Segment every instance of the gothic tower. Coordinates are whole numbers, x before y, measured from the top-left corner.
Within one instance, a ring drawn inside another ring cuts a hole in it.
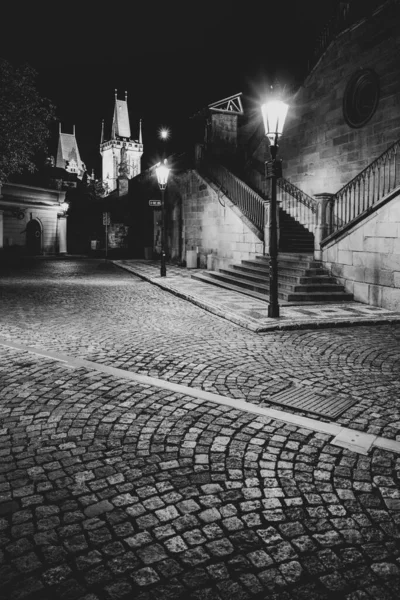
[[[135,140],[131,139],[131,132],[128,112],[127,97],[127,92],[125,92],[125,100],[119,100],[117,97],[117,90],[115,90],[115,103],[113,119],[111,131],[111,139],[107,141],[104,140],[104,120],[102,126],[100,147],[100,151],[102,158],[102,177],[103,185],[107,185],[109,193],[117,188],[117,180],[123,170],[127,178],[130,179],[141,173],[141,164],[140,160],[143,153],[143,148],[141,126],[141,119],[139,125],[139,139]],[[124,163],[122,166],[121,157]]]

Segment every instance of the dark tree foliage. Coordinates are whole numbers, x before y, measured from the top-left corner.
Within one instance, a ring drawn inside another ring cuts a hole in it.
[[[37,169],[33,159],[40,152],[46,152],[49,135],[49,126],[55,119],[55,109],[49,100],[41,97],[36,88],[36,71],[28,64],[17,68],[5,60],[0,58],[0,181],[8,179],[11,175],[20,174],[27,171],[32,173]]]

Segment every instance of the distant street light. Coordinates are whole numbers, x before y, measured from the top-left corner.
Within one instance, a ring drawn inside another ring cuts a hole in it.
[[[156,169],[156,173],[159,186],[161,191],[162,199],[162,218],[161,241],[161,261],[160,276],[165,278],[166,274],[166,266],[165,243],[165,206],[164,197],[165,191],[167,184],[170,171],[167,165],[167,161],[165,158],[164,161],[157,164]]]
[[[288,105],[281,101],[277,100],[273,100],[266,103],[261,107],[264,124],[265,132],[270,144],[270,152],[272,160],[265,163],[266,169],[266,178],[271,179],[271,193],[269,218],[269,296],[268,317],[276,318],[279,317],[278,286],[278,250],[277,227],[277,179],[282,177],[282,168],[281,161],[276,159],[278,148],[278,140],[282,133],[288,109]]]
[[[165,128],[164,128],[160,130],[160,134],[159,134],[161,139],[166,140],[169,138],[169,130]]]

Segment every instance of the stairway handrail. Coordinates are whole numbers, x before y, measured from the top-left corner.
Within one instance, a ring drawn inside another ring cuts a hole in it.
[[[372,171],[374,167],[380,165],[380,163],[384,163],[389,157],[390,159],[390,154],[396,154],[397,150],[400,146],[400,138],[390,146],[379,156],[375,159],[366,167],[361,171],[351,180],[346,184],[338,191],[334,194],[334,198],[341,196],[346,192],[348,188],[353,187],[358,181],[363,179],[367,176],[368,172]],[[398,186],[392,186],[391,190],[392,189]]]
[[[400,166],[396,162],[399,155],[400,139],[392,144],[366,167],[332,196],[331,216],[328,230],[328,234],[341,230],[350,222],[367,212],[383,198],[400,186]]]
[[[292,183],[283,177],[277,180],[277,184],[280,188],[288,193],[292,196],[297,200],[309,208],[313,213],[317,213],[317,203],[314,198],[308,195],[302,190]]]
[[[258,230],[263,235],[266,216],[265,207],[268,202],[247,184],[235,175],[226,167],[207,156],[203,156],[198,165],[199,171],[203,171],[212,180],[225,192],[228,197],[241,211],[244,215]]]

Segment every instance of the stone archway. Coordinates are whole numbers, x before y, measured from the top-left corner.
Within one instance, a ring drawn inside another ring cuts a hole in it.
[[[28,223],[26,227],[26,239],[27,253],[30,255],[36,255],[41,254],[42,246],[42,229],[40,223],[35,219],[31,219]]]

